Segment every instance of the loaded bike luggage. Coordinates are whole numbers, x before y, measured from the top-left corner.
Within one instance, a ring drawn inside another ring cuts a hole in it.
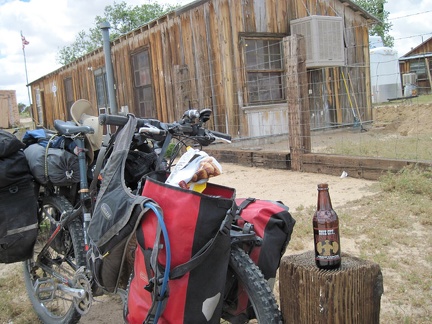
[[[29,169],[26,158],[23,152],[24,144],[13,135],[3,130],[0,130],[0,263],[12,263],[26,260],[32,256],[37,234],[37,201],[34,181]]]
[[[88,156],[87,137],[96,133],[95,127],[55,120],[54,124],[59,136],[73,140],[78,156],[80,182],[66,185],[54,184],[50,181],[40,183],[38,217],[38,235],[32,257],[24,262],[24,277],[29,298],[35,311],[43,322],[68,324],[78,322],[80,318],[91,310],[94,295],[117,293],[122,296],[148,294],[144,287],[133,284],[133,280],[144,274],[150,275],[148,288],[155,293],[155,297],[150,299],[149,310],[144,313],[138,308],[132,307],[132,299],[128,299],[125,318],[134,324],[133,316],[137,316],[139,322],[143,319],[150,323],[171,314],[181,314],[172,311],[169,298],[163,299],[167,287],[170,294],[175,295],[176,284],[181,283],[196,290],[196,283],[203,284],[193,278],[207,279],[209,268],[214,272],[216,285],[208,297],[203,289],[197,303],[185,296],[185,303],[179,305],[185,321],[197,322],[190,315],[200,313],[199,322],[217,322],[224,320],[233,323],[244,322],[255,317],[261,323],[282,323],[281,313],[267,281],[244,249],[245,244],[259,244],[260,239],[250,227],[241,227],[233,223],[235,209],[233,189],[209,184],[202,193],[193,192],[188,189],[168,187],[165,197],[173,198],[171,206],[165,206],[159,195],[166,186],[164,181],[171,173],[171,167],[175,165],[175,157],[185,145],[198,149],[228,135],[207,130],[203,125],[210,119],[211,109],[186,111],[179,122],[166,123],[153,119],[136,118],[132,115],[124,116],[100,115],[99,120],[101,124],[118,126],[118,130],[105,141],[99,152]],[[131,217],[132,223],[120,214],[118,226],[101,227],[101,232],[97,233],[97,222],[103,218],[109,220],[115,214],[109,211],[133,209],[133,203],[119,208],[103,200],[104,192],[109,192],[109,181],[122,182],[121,189],[134,201],[139,200],[137,217]],[[128,256],[120,257],[120,268],[104,263],[117,255],[112,247],[120,246],[121,253],[129,252],[130,244],[124,247],[124,240],[114,241],[115,238],[126,237],[129,243],[133,242],[133,234],[137,234],[136,256],[133,273],[128,290],[124,291],[119,285],[118,275]],[[189,232],[195,235],[189,237],[190,256],[175,251],[179,246],[173,247],[172,264],[167,263],[167,244],[171,239],[183,244],[183,238],[175,235]],[[231,311],[238,309],[238,300],[232,297],[233,289],[246,292],[248,311],[236,314]],[[189,224],[193,229],[177,230],[179,220],[186,210],[191,216]],[[129,157],[136,156],[135,152],[150,164],[139,170]],[[217,203],[210,210],[220,210],[214,218],[205,206],[208,201]],[[180,204],[176,197],[185,196],[190,203]],[[107,270],[111,269],[115,276],[107,281]],[[151,174],[164,174],[165,178],[152,179]],[[80,100],[78,106],[90,107],[89,102]],[[168,156],[167,152],[172,143],[174,154]],[[133,168],[128,174],[122,175],[129,166]],[[122,234],[125,229],[128,234],[132,228],[132,236]],[[113,161],[120,162],[114,167],[110,167]],[[104,240],[113,246],[101,244]],[[166,215],[166,232],[164,229]]]

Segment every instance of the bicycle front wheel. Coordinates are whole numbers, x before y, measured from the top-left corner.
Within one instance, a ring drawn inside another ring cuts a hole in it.
[[[264,278],[261,271],[244,251],[241,247],[234,246],[231,250],[224,300],[223,313],[222,317],[230,323],[238,324],[243,323],[273,323],[278,324],[283,323],[282,316],[275,298],[267,282]]]
[[[39,220],[39,228],[37,240],[35,245],[33,258],[28,260],[24,261],[23,266],[24,281],[29,298],[35,311],[42,322],[50,324],[68,324],[77,323],[81,317],[81,312],[77,311],[72,295],[65,289],[60,289],[64,284],[58,277],[52,274],[53,271],[69,280],[76,280],[75,274],[80,267],[86,264],[83,230],[81,221],[78,219],[73,220],[70,224],[59,233],[38,263],[35,262],[38,255],[42,250],[56,225],[63,213],[69,213],[74,209],[65,197],[59,196],[44,197],[40,211]]]

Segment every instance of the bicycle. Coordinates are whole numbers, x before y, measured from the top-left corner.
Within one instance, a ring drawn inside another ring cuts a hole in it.
[[[87,231],[95,203],[95,199],[90,189],[98,175],[98,170],[88,171],[90,167],[86,159],[86,134],[90,134],[94,131],[91,127],[71,125],[67,122],[56,120],[53,125],[59,136],[71,138],[77,146],[80,171],[80,185],[65,188],[48,185],[39,187],[39,231],[33,258],[24,262],[24,276],[26,289],[33,307],[39,318],[45,323],[78,323],[81,317],[90,311],[94,295],[104,293],[93,278],[91,259],[86,257],[89,239]],[[232,323],[246,323],[251,319],[257,318],[258,323],[282,323],[282,316],[274,296],[268,284],[258,267],[252,262],[247,253],[260,241],[253,231],[253,227],[242,228],[233,224],[230,234],[232,243],[224,299],[222,319]],[[156,154],[156,162],[152,167],[153,171],[170,171],[175,162],[175,158],[185,146],[192,146],[201,148],[212,143],[218,138],[230,140],[230,135],[204,129],[204,124],[210,119],[211,109],[185,111],[180,121],[172,123],[164,123],[155,119],[137,118],[137,128],[131,146],[131,150]],[[113,125],[120,128],[126,124],[128,117],[117,115],[100,115],[99,120],[101,125]],[[237,313],[237,296],[241,290],[245,290],[249,299],[247,310]],[[103,163],[107,160],[113,147],[116,132],[109,139],[103,153]],[[123,288],[116,290],[124,299],[127,293]],[[164,158],[171,148],[173,153],[168,158]],[[139,191],[139,183],[134,190]]]

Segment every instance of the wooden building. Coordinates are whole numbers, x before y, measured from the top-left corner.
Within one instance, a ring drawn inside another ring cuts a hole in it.
[[[430,94],[432,89],[432,79],[431,75],[432,63],[432,37],[431,37],[401,57],[399,59],[399,64],[402,81],[402,85],[405,86],[408,81],[416,86],[418,94]],[[414,79],[408,76],[408,74],[415,74]],[[409,77],[404,77],[405,74]]]
[[[307,75],[312,129],[352,124],[355,118],[355,107],[364,121],[372,120],[369,60],[368,26],[378,21],[352,2],[345,0],[197,0],[122,36],[111,43],[111,52],[118,112],[130,112],[143,117],[155,117],[167,122],[178,120],[187,108],[209,108],[213,110],[213,125],[208,126],[218,131],[230,133],[234,138],[247,138],[269,136],[288,133],[287,100],[290,94],[286,90],[287,73],[283,61],[289,53],[284,53],[284,43],[291,34],[305,34],[308,71]],[[109,111],[104,54],[103,47],[75,61],[30,83],[33,101],[33,114],[39,123],[51,128],[54,119],[70,119],[69,108],[75,100],[82,98],[90,100],[94,105],[94,114]]]

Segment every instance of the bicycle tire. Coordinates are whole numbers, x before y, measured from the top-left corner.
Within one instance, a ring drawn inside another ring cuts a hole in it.
[[[269,324],[274,323],[279,324],[283,323],[282,316],[279,307],[272,291],[268,283],[264,278],[260,270],[245,252],[244,250],[237,246],[233,246],[231,250],[228,272],[224,297],[224,302],[222,318],[230,323],[236,324],[247,323],[255,319],[259,323],[264,323]],[[244,308],[239,298],[243,291],[244,298],[247,294],[247,301],[243,301]]]
[[[37,254],[41,252],[41,248],[46,242],[52,230],[49,215],[58,222],[63,212],[72,212],[73,207],[65,197],[61,196],[48,196],[43,197],[39,212],[39,228],[37,240],[35,245],[33,258],[23,262],[23,272],[26,289],[31,303],[35,312],[43,323],[52,324],[74,324],[79,322],[81,315],[75,307],[72,297],[65,294],[61,291],[57,289],[50,289],[52,283],[58,284],[60,280],[46,272],[41,268],[35,265],[34,261]],[[57,242],[54,247],[50,247],[46,256],[44,264],[54,268],[67,276],[72,279],[77,269],[86,264],[86,259],[84,245],[84,237],[82,225],[80,219],[75,219],[56,237]],[[47,288],[47,292],[38,291],[40,298],[37,297],[37,291],[35,284],[37,280],[47,281],[41,284],[40,288]]]

